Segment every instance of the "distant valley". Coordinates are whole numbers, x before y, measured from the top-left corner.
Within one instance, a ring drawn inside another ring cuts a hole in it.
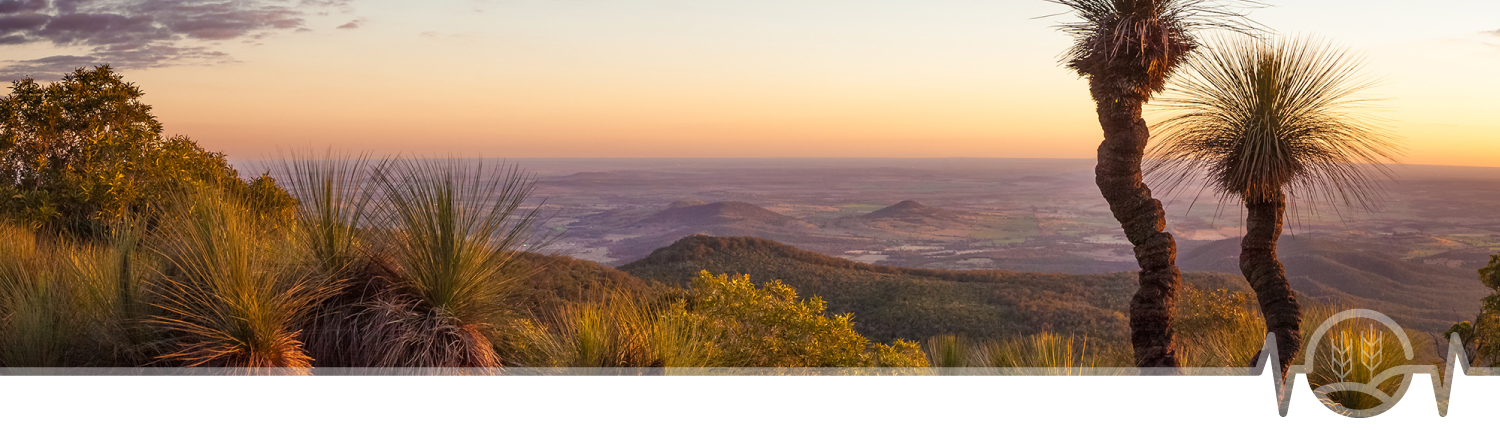
[[[540,174],[536,196],[547,198],[548,226],[564,235],[549,251],[615,266],[635,261],[692,234],[759,237],[853,262],[942,270],[1001,270],[1085,274],[1129,271],[1136,268],[1131,251],[1094,187],[1091,160],[920,159],[916,160],[521,160],[522,166]],[[1453,321],[1471,318],[1486,292],[1474,274],[1500,247],[1500,224],[1491,214],[1500,213],[1500,169],[1405,166],[1396,169],[1399,181],[1388,185],[1386,203],[1373,213],[1338,208],[1304,207],[1289,214],[1282,255],[1294,288],[1305,296],[1387,309],[1413,328],[1440,331]],[[1179,261],[1184,270],[1236,274],[1241,213],[1235,204],[1220,204],[1214,195],[1165,195],[1170,228],[1179,241]]]

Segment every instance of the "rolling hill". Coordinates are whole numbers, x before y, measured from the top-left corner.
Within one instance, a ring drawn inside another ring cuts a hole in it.
[[[824,236],[815,225],[747,203],[734,201],[709,203],[687,200],[676,202],[664,209],[634,221],[627,227],[614,230],[625,237],[610,244],[610,255],[622,261],[630,261],[644,257],[654,250],[668,245],[681,238],[696,234],[719,236],[754,236],[783,240],[806,239]]]
[[[1278,256],[1283,263],[1292,288],[1302,296],[1371,309],[1387,314],[1405,327],[1440,334],[1455,322],[1470,319],[1477,314],[1483,297],[1489,292],[1478,280],[1475,270],[1402,260],[1372,247],[1357,249],[1347,244],[1314,239],[1303,236],[1283,236],[1279,241]],[[1208,271],[1238,274],[1239,238],[1211,242],[1195,248],[1177,261],[1183,271]]]
[[[907,200],[857,217],[869,221],[896,220],[911,222],[919,222],[931,220],[956,221],[964,221],[970,218],[958,212],[925,206],[913,200]]]

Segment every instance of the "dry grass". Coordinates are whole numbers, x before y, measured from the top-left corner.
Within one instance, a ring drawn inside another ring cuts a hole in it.
[[[313,362],[302,349],[301,328],[309,316],[333,290],[327,281],[299,269],[294,257],[285,252],[291,240],[287,234],[253,222],[246,208],[202,188],[186,195],[151,246],[166,264],[154,287],[160,312],[152,321],[170,334],[169,347],[158,359],[186,366],[309,368]]]
[[[709,367],[718,365],[716,340],[710,338],[685,316],[681,303],[666,305],[645,302],[628,295],[616,295],[597,302],[571,305],[549,319],[545,327],[522,327],[518,333],[525,336],[514,343],[521,345],[516,354],[526,366],[563,367]]]
[[[0,365],[13,367],[130,366],[144,362],[143,347],[148,345],[149,333],[140,323],[146,310],[143,285],[150,260],[141,258],[135,248],[134,230],[122,228],[110,244],[74,244],[36,234],[28,229],[0,224],[0,261]]]
[[[1084,369],[1124,367],[1132,366],[1128,348],[1091,341],[1087,336],[1065,335],[1048,332],[1034,334],[990,341],[976,342],[952,335],[937,336],[928,340],[924,346],[933,367],[1031,368],[1049,370],[1050,375],[1073,375],[1085,373]]]
[[[30,230],[0,224],[0,254],[6,257],[0,260],[0,322],[0,364],[9,367],[55,367],[65,365],[64,357],[72,341],[80,334],[71,305],[70,291],[64,281],[64,269],[44,246],[38,245],[36,236]]]

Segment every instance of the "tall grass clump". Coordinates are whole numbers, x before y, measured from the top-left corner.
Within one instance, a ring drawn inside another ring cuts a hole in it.
[[[316,158],[310,154],[301,154],[286,158],[278,167],[278,176],[282,177],[289,191],[299,202],[297,209],[297,235],[310,259],[324,272],[337,275],[346,274],[364,260],[367,243],[361,230],[369,220],[376,195],[376,187],[371,186],[373,167],[365,156],[346,157],[329,151],[323,158]]]
[[[1128,367],[1131,362],[1128,353],[1119,348],[1108,348],[1090,340],[1087,336],[1065,335],[1047,332],[986,343],[980,347],[979,362],[988,367],[1030,368],[1049,368],[1051,374],[1064,375],[1082,374],[1083,369],[1107,367]]]
[[[1249,292],[1205,291],[1185,289],[1180,303],[1178,325],[1180,356],[1189,367],[1243,367],[1259,365],[1266,336],[1264,321]],[[1298,364],[1305,363],[1300,351],[1316,351],[1312,358],[1312,370],[1306,377],[1314,389],[1342,382],[1363,382],[1385,369],[1411,363],[1405,356],[1403,347],[1394,333],[1387,332],[1382,336],[1365,320],[1345,321],[1334,326],[1317,345],[1310,345],[1312,332],[1338,313],[1355,307],[1344,303],[1305,300],[1302,308],[1300,325],[1301,331]],[[1330,401],[1355,410],[1372,408],[1380,404],[1379,399],[1353,391],[1337,391],[1328,394]],[[1407,337],[1413,340],[1414,360],[1436,360],[1435,345],[1425,342],[1426,337],[1415,331],[1406,330]],[[1400,377],[1382,381],[1373,381],[1380,390],[1392,395],[1400,385]],[[1361,336],[1377,338],[1373,344],[1364,345]],[[1343,351],[1334,353],[1336,347]]]
[[[944,335],[934,336],[924,343],[923,348],[933,367],[1020,368],[1049,369],[1048,373],[1058,375],[1072,375],[1084,373],[1083,369],[1106,367],[1128,367],[1131,362],[1128,349],[1122,345],[1113,345],[1091,340],[1087,336],[1065,335],[1049,332],[983,341],[972,341],[956,335]]]
[[[374,173],[381,167],[364,156],[347,156],[330,151],[320,157],[312,153],[295,153],[283,159],[276,170],[289,192],[301,203],[297,206],[294,238],[298,250],[312,270],[325,276],[337,292],[320,306],[305,333],[305,350],[322,365],[347,366],[357,363],[361,350],[368,347],[359,344],[359,322],[356,316],[388,280],[379,266],[372,261],[372,217],[378,209],[379,188],[374,185]]]
[[[495,367],[501,364],[492,341],[503,334],[496,331],[510,324],[513,314],[508,295],[522,276],[511,270],[517,254],[546,240],[535,231],[540,219],[540,207],[523,210],[522,205],[531,195],[535,179],[515,167],[490,170],[481,162],[397,159],[376,171],[375,182],[382,192],[382,220],[389,229],[385,244],[390,253],[389,287],[362,311],[358,333],[366,347],[353,365],[380,367]]]
[[[138,365],[149,361],[150,350],[159,334],[146,322],[153,309],[149,301],[148,290],[151,276],[159,271],[157,261],[140,248],[145,228],[144,223],[128,220],[113,226],[108,243],[78,245],[61,258],[69,268],[75,292],[74,304],[86,317],[79,321],[84,327],[84,340],[90,348],[88,365]]]
[[[63,269],[47,250],[37,243],[37,237],[30,230],[8,225],[0,226],[0,275],[0,365],[8,367],[56,367],[65,365],[64,356],[71,342],[79,333],[70,310],[70,297],[63,281]]]
[[[923,351],[931,362],[932,367],[947,368],[967,367],[976,351],[967,339],[956,335],[948,334],[934,337],[925,342]]]
[[[135,257],[133,230],[120,229],[112,243],[74,244],[60,238],[46,238],[20,226],[0,225],[0,279],[0,366],[19,367],[103,366],[134,365],[142,362],[141,347],[148,341],[139,324],[144,314],[144,262]]]
[[[258,223],[245,207],[213,191],[200,188],[183,196],[183,201],[157,233],[152,249],[164,260],[162,275],[154,284],[159,312],[152,317],[154,323],[168,334],[167,347],[157,359],[182,366],[310,368],[313,360],[302,349],[301,328],[320,302],[333,292],[325,280],[299,269],[296,257],[285,252],[291,240],[283,229]]]
[[[520,355],[523,365],[549,367],[710,367],[719,364],[717,348],[712,339],[685,316],[685,310],[680,302],[667,305],[645,301],[623,293],[599,301],[572,304],[559,311],[558,315],[548,318],[547,328],[536,332],[525,342],[530,347]]]

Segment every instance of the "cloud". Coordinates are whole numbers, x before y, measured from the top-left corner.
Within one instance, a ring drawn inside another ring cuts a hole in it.
[[[27,77],[40,77],[62,76],[78,68],[108,63],[117,68],[126,69],[160,67],[178,65],[195,65],[228,63],[235,61],[226,53],[201,47],[185,47],[170,45],[147,45],[136,47],[96,47],[90,55],[61,55],[21,61],[13,61],[4,66],[0,66],[0,81],[12,81]]]
[[[61,55],[31,60],[9,61],[0,66],[0,73],[11,79],[18,74],[31,74],[43,77],[96,63],[108,62],[120,68],[145,68],[194,63],[231,61],[228,54],[193,46],[199,43],[240,39],[258,39],[272,33],[305,29],[305,16],[334,10],[353,11],[349,0],[0,0],[0,45],[48,43],[58,47],[81,47],[89,49],[90,55]],[[358,19],[350,23],[356,26],[364,20]],[[70,67],[61,67],[66,62],[72,62]]]
[[[9,14],[25,12],[35,12],[47,8],[47,0],[0,0],[0,14]]]
[[[0,35],[9,38],[18,38],[23,42],[28,39],[23,33],[39,31],[50,21],[51,17],[42,14],[32,13],[21,14],[4,16],[0,16]]]
[[[358,18],[335,28],[340,29],[355,29],[359,28],[365,22],[365,18]]]
[[[1500,37],[1500,29],[1497,29],[1497,30],[1481,32],[1483,34]]]

